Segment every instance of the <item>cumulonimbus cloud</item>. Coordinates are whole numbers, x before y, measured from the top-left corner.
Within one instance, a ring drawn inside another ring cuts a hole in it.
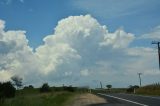
[[[9,80],[10,77],[16,74],[22,76],[25,82],[30,83],[37,83],[47,81],[57,83],[71,83],[82,84],[93,81],[98,79],[104,81],[106,80],[105,76],[111,76],[107,78],[117,75],[116,79],[109,79],[114,82],[120,82],[116,80],[122,76],[129,75],[136,73],[140,71],[145,71],[150,69],[154,67],[154,64],[150,64],[150,61],[153,61],[155,59],[151,52],[154,51],[150,48],[140,47],[129,47],[130,44],[135,38],[134,34],[128,33],[121,29],[117,29],[115,32],[111,33],[108,30],[106,26],[101,26],[96,19],[89,15],[82,16],[71,16],[67,18],[60,20],[57,25],[53,34],[46,36],[43,40],[45,44],[38,46],[40,47],[35,48],[35,53],[32,49],[28,44],[28,40],[26,38],[25,31],[4,31],[5,26],[5,22],[1,20],[0,23],[0,76],[0,80]],[[124,82],[125,81],[128,77],[124,78]]]

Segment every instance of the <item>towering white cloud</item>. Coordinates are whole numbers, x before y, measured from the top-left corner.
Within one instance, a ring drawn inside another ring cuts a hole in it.
[[[109,33],[105,36],[104,37],[104,41],[101,43],[99,44],[102,46],[110,45],[114,48],[124,48],[128,47],[128,46],[134,39],[135,38],[133,34],[129,33],[127,33],[121,29],[117,29],[119,30],[115,31],[115,33]]]
[[[121,83],[125,85],[129,83],[125,81],[135,77],[137,72],[143,72],[148,73],[145,75],[151,75],[150,70],[155,67],[154,61],[151,65],[150,61],[152,61],[157,57],[154,57],[155,52],[151,48],[139,47],[129,47],[130,44],[135,38],[134,34],[128,33],[121,29],[119,29],[112,33],[109,32],[106,26],[100,25],[97,20],[89,15],[80,16],[71,16],[60,21],[59,21],[57,26],[53,34],[47,36],[43,39],[44,43],[35,49],[35,52],[33,52],[31,47],[28,46],[28,41],[25,35],[25,31],[4,31],[5,23],[4,21],[0,21],[0,76],[0,80],[7,80],[14,74],[22,76],[26,83],[38,83],[47,82],[60,84],[64,83],[71,84],[79,84],[83,85],[86,84],[90,85],[95,86],[93,81],[98,80],[105,81],[109,81],[116,84]]]
[[[14,75],[15,74],[19,74],[23,76],[26,74],[24,73],[28,73],[26,68],[30,67],[31,63],[34,63],[32,62],[31,62],[33,58],[32,59],[33,55],[32,49],[28,46],[28,40],[27,40],[25,35],[25,31],[9,31],[5,32],[4,30],[5,26],[5,22],[1,20],[0,23],[0,59],[1,57],[0,64],[0,80],[8,80],[10,76]],[[25,67],[25,66],[28,62],[29,63],[28,66]]]

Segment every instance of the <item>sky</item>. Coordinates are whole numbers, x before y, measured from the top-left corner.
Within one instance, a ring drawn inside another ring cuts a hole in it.
[[[160,71],[158,69],[158,62],[157,49],[156,45],[151,45],[151,41],[160,41],[160,16],[159,12],[160,8],[160,1],[158,0],[106,0],[0,0],[0,77],[0,81],[9,81],[11,76],[17,75],[23,78],[24,85],[32,84],[39,87],[43,83],[47,82],[51,85],[59,86],[63,84],[77,86],[89,86],[95,88],[100,86],[99,82],[102,81],[104,88],[106,84],[111,84],[115,87],[127,87],[130,85],[138,85],[139,82],[137,73],[142,73],[142,85],[150,84],[159,82]]]

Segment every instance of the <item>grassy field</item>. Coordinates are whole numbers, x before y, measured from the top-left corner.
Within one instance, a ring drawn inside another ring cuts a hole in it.
[[[72,98],[76,95],[76,93],[64,91],[54,92],[54,91],[47,93],[40,93],[38,89],[29,89],[25,90],[21,90],[16,92],[16,96],[13,98],[9,99],[5,99],[3,104],[2,102],[0,105],[1,106],[63,106],[67,105]]]
[[[155,95],[160,96],[160,84],[150,84],[152,85],[143,86],[145,87],[140,87],[140,88],[136,90],[136,94],[150,95]]]

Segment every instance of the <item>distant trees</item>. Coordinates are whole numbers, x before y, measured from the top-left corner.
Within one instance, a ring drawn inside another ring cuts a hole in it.
[[[16,86],[17,89],[22,87],[23,85],[22,84],[22,80],[24,80],[20,77],[16,75],[14,76],[12,76],[11,79],[13,81],[13,85]]]
[[[3,82],[5,83],[0,83],[0,99],[5,98],[10,98],[15,96],[15,92],[16,90],[12,84],[11,82]]]
[[[46,92],[50,92],[51,90],[48,84],[49,83],[44,83],[40,89],[40,92],[43,92],[41,93]]]
[[[25,86],[24,89],[34,89],[33,85],[28,85],[30,86]]]
[[[67,91],[72,92],[76,91],[77,88],[76,87],[72,87],[72,85],[68,86],[67,88],[67,86],[63,86],[63,90]]]

